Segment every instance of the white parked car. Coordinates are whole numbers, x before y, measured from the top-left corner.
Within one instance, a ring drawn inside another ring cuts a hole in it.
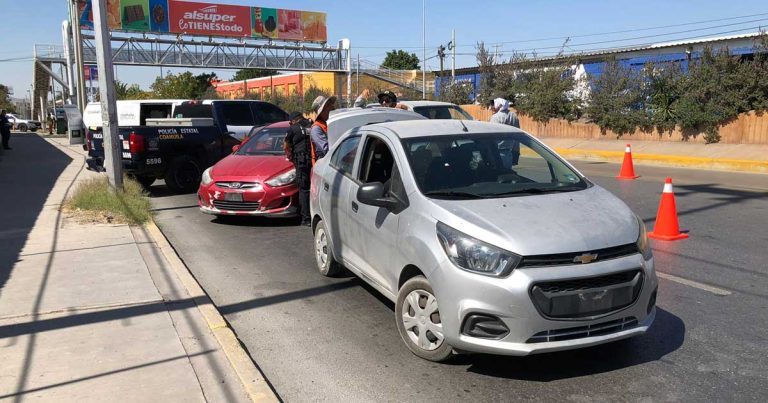
[[[14,114],[8,113],[6,115],[9,120],[13,125],[13,129],[24,132],[29,131],[27,130],[34,132],[41,128],[41,124],[40,121],[23,119]]]
[[[408,110],[416,112],[429,119],[446,119],[469,120],[474,120],[470,114],[457,105],[452,103],[436,101],[401,101],[398,103],[408,107]]]

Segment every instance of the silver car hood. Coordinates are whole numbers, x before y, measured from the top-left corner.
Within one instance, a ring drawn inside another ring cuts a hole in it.
[[[524,256],[589,251],[637,242],[639,227],[634,214],[620,199],[601,187],[595,185],[582,191],[479,200],[451,200],[427,199],[438,208],[433,210],[434,218],[473,237]]]

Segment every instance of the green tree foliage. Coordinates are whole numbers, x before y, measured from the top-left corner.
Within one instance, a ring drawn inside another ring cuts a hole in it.
[[[485,104],[490,100],[495,98],[495,92],[497,89],[497,73],[498,67],[494,56],[488,51],[483,42],[478,42],[476,48],[477,50],[476,57],[479,68],[479,72],[481,76],[479,92],[477,95],[477,99],[480,103]]]
[[[231,81],[239,81],[256,78],[272,76],[278,74],[277,70],[265,69],[248,68],[239,70],[233,75]]]
[[[150,87],[157,98],[178,99],[203,99],[210,87],[212,89],[211,80],[216,78],[216,73],[205,73],[194,75],[189,71],[177,74],[168,73],[165,77],[157,77],[155,81]]]
[[[115,84],[116,100],[130,100],[151,99],[153,96],[152,92],[144,91],[140,88],[138,84],[129,84],[122,82],[118,80],[115,80]]]
[[[593,80],[588,102],[585,111],[592,122],[598,124],[604,132],[608,128],[619,135],[634,132],[637,127],[645,125],[646,119],[645,111],[642,106],[646,97],[642,72],[635,71],[615,60],[606,62],[603,72]]]
[[[446,79],[441,87],[439,99],[440,101],[449,102],[459,105],[467,104],[471,103],[471,97],[472,88],[469,83],[456,82],[454,83],[449,83]]]
[[[561,118],[569,120],[576,120],[580,115],[581,100],[572,94],[576,83],[572,69],[573,61],[567,58],[561,58],[557,64],[551,65],[540,65],[533,59],[521,54],[512,56],[511,62],[501,69],[497,79],[497,85],[496,94],[512,101],[518,111],[531,117],[536,121],[545,122],[552,118]]]
[[[285,111],[289,113],[296,111],[302,112],[308,114],[312,112],[312,104],[315,98],[320,95],[329,96],[326,92],[314,86],[311,86],[306,88],[303,95],[294,92],[286,96],[283,92],[268,93],[267,92],[263,98],[258,97],[255,93],[249,94],[245,97],[248,99],[259,99],[276,105]]]
[[[419,69],[419,59],[416,54],[407,52],[402,50],[393,50],[386,53],[386,56],[384,60],[381,64],[382,67],[398,70],[414,70]]]
[[[8,112],[15,113],[15,107],[11,100],[11,91],[10,87],[6,86],[7,85],[0,84],[0,109],[4,109]]]

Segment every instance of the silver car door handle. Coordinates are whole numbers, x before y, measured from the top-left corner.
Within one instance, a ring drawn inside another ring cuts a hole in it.
[[[353,201],[351,204],[353,212],[357,212],[359,207],[357,203]]]

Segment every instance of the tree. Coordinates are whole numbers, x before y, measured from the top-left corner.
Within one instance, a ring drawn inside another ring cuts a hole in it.
[[[0,84],[0,109],[4,109],[8,112],[15,112],[15,107],[11,100],[11,91],[10,87]]]
[[[138,84],[133,84],[129,85],[118,80],[115,80],[116,100],[130,100],[147,99],[152,98],[152,93],[144,91],[140,88]]]
[[[157,77],[154,83],[150,86],[155,96],[159,98],[178,99],[202,99],[207,92],[208,89],[212,87],[211,80],[216,79],[216,73],[205,73],[194,75],[188,71],[177,74],[168,73],[165,77]]]
[[[277,70],[265,69],[249,68],[238,70],[233,76],[231,81],[240,81],[249,79],[256,78],[271,76],[278,74]]]
[[[480,76],[480,90],[477,98],[482,104],[486,104],[490,100],[494,98],[494,93],[497,87],[497,67],[495,58],[484,45],[484,42],[478,42],[476,47],[477,51],[476,58],[478,63]]]
[[[469,83],[463,82],[457,82],[449,83],[448,80],[444,80],[440,90],[439,100],[441,101],[453,103],[459,105],[469,104],[473,101],[471,99],[472,87]]]
[[[414,70],[419,69],[419,58],[413,53],[408,53],[402,50],[392,50],[391,52],[387,52],[384,60],[381,65],[383,67],[396,70]]]
[[[635,71],[614,59],[606,62],[605,67],[601,74],[592,80],[592,88],[589,95],[589,99],[585,111],[591,121],[599,126],[603,132],[608,129],[620,135],[634,132],[638,126],[645,126],[646,121],[645,106],[644,78],[641,72]]]

